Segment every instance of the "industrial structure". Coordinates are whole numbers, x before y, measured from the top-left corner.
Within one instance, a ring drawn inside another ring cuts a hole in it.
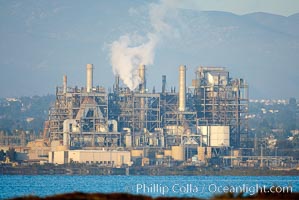
[[[178,69],[179,81],[178,93],[173,86],[170,90],[166,87],[166,76],[162,75],[162,85],[161,92],[148,92],[146,85],[147,80],[144,65],[140,65],[138,70],[140,81],[139,87],[133,91],[121,84],[119,76],[115,76],[115,81],[112,92],[107,92],[105,88],[93,85],[93,64],[86,64],[86,86],[80,88],[67,86],[67,77],[63,75],[63,85],[56,88],[56,102],[49,110],[49,119],[45,123],[44,138],[49,140],[53,151],[57,150],[64,151],[105,149],[111,150],[131,151],[132,157],[152,157],[161,162],[168,156],[175,160],[182,161],[190,159],[196,155],[198,160],[204,161],[209,158],[229,155],[232,149],[246,149],[246,142],[248,129],[246,115],[248,111],[248,84],[242,79],[231,78],[228,71],[222,67],[199,67],[195,72],[195,77],[191,85],[187,87],[186,72],[186,66],[182,65]],[[133,150],[141,153],[134,156]],[[54,155],[51,151],[48,155]]]

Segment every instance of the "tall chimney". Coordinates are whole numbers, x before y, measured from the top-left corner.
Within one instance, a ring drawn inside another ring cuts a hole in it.
[[[139,69],[139,75],[141,82],[139,86],[140,86],[139,88],[139,92],[143,94],[145,93],[146,87],[145,70],[145,65],[140,64]],[[144,128],[145,116],[145,99],[142,97],[140,100],[140,128],[142,132]]]
[[[63,92],[64,94],[67,93],[67,77],[65,74],[63,77]]]
[[[119,74],[115,75],[115,79],[114,88],[114,92],[119,92],[119,75],[117,75]]]
[[[86,67],[86,71],[87,77],[86,82],[87,80],[86,85],[86,89],[88,93],[91,92],[93,85],[93,65],[91,64],[87,64]]]
[[[141,64],[140,63],[139,70],[139,76],[141,81],[139,91],[140,89],[140,93],[145,93],[146,87],[145,71],[145,65]]]
[[[185,111],[185,106],[186,90],[186,66],[182,65],[179,68],[179,106],[178,110],[181,111]]]
[[[164,94],[166,91],[166,75],[163,75],[162,78],[162,93]]]

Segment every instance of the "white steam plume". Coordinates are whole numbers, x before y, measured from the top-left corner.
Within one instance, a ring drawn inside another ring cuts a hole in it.
[[[157,4],[149,4],[149,12],[150,24],[153,30],[144,36],[133,34],[129,34],[122,36],[116,41],[112,43],[110,48],[111,60],[111,64],[113,69],[113,73],[119,75],[120,78],[129,89],[133,90],[137,87],[140,82],[137,69],[140,64],[148,65],[152,65],[154,61],[155,49],[160,40],[163,35],[167,35],[170,31],[171,27],[165,22],[166,14],[169,15],[169,13],[174,13],[175,7],[174,5],[176,1],[170,0],[162,0]]]

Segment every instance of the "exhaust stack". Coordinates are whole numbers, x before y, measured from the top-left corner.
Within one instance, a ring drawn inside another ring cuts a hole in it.
[[[145,71],[145,65],[140,64],[139,69],[139,77],[141,81],[140,86],[139,84],[139,89],[140,93],[145,93],[146,87]]]
[[[67,77],[65,74],[63,77],[63,92],[64,94],[67,93]]]
[[[179,68],[179,106],[178,110],[182,112],[185,111],[185,105],[186,103],[185,104],[186,99],[185,101],[186,95],[186,66],[182,65]]]
[[[165,94],[166,90],[166,75],[163,75],[162,78],[162,93]]]
[[[119,92],[119,75],[117,75],[119,74],[115,75],[115,79],[114,88],[114,92]]]
[[[146,87],[145,70],[145,65],[142,65],[142,63],[139,67],[139,75],[141,82],[139,86],[139,92],[143,94],[145,93]],[[146,99],[142,98],[140,100],[140,109],[141,107],[140,114],[140,129],[142,130],[144,129],[145,113],[145,100]]]
[[[92,91],[93,85],[93,64],[87,64],[86,67],[86,73],[87,77],[86,82],[87,80],[86,85],[86,89],[87,93],[90,93]]]

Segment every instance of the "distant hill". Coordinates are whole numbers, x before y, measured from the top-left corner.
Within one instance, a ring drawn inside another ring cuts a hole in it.
[[[297,58],[299,50],[299,25],[298,14],[288,17],[281,16],[264,13],[254,13],[240,16],[224,12],[197,12],[188,10],[182,13],[183,21],[187,23],[186,29],[181,31],[182,40],[172,44],[168,49],[171,54],[168,58],[172,57],[175,58],[171,65],[164,73],[171,70],[178,60],[182,63],[186,63],[192,66],[201,65],[215,65],[228,67],[232,76],[245,78],[249,82],[250,88],[250,96],[254,98],[277,98],[298,97],[299,73]],[[161,50],[159,57],[162,61],[165,50]],[[161,66],[166,66],[169,61],[163,60],[164,64]],[[194,77],[193,70],[189,76]]]
[[[114,80],[109,58],[109,44],[125,34],[136,33],[143,35],[150,29],[146,7],[147,1],[134,1],[124,0],[116,4],[111,1],[102,2],[91,1],[86,4],[78,3],[69,4],[65,2],[57,3],[50,1],[41,3],[36,1],[15,4],[10,1],[4,3],[0,8],[0,64],[2,71],[0,75],[0,89],[2,97],[54,93],[56,85],[61,85],[62,74],[67,74],[70,85],[85,86],[85,63],[94,63],[95,69],[95,85],[101,85],[111,89]],[[255,98],[280,98],[299,97],[298,87],[299,83],[299,68],[298,63],[299,41],[299,13],[287,17],[265,13],[254,13],[243,15],[237,15],[225,12],[185,10],[181,9],[176,19],[167,21],[173,26],[173,32],[163,39],[156,50],[154,65],[148,67],[147,71],[149,91],[155,85],[158,92],[161,86],[161,75],[167,75],[167,87],[177,86],[178,66],[185,63],[188,67],[188,85],[194,76],[194,71],[197,66],[202,65],[227,67],[233,77],[243,77],[250,85],[250,97]]]
[[[45,96],[22,97],[18,98],[0,98],[0,130],[12,131],[16,129],[29,130],[33,130],[37,133],[42,130],[44,122],[48,116],[48,112],[50,105],[54,103],[55,99],[55,95],[49,95]]]

